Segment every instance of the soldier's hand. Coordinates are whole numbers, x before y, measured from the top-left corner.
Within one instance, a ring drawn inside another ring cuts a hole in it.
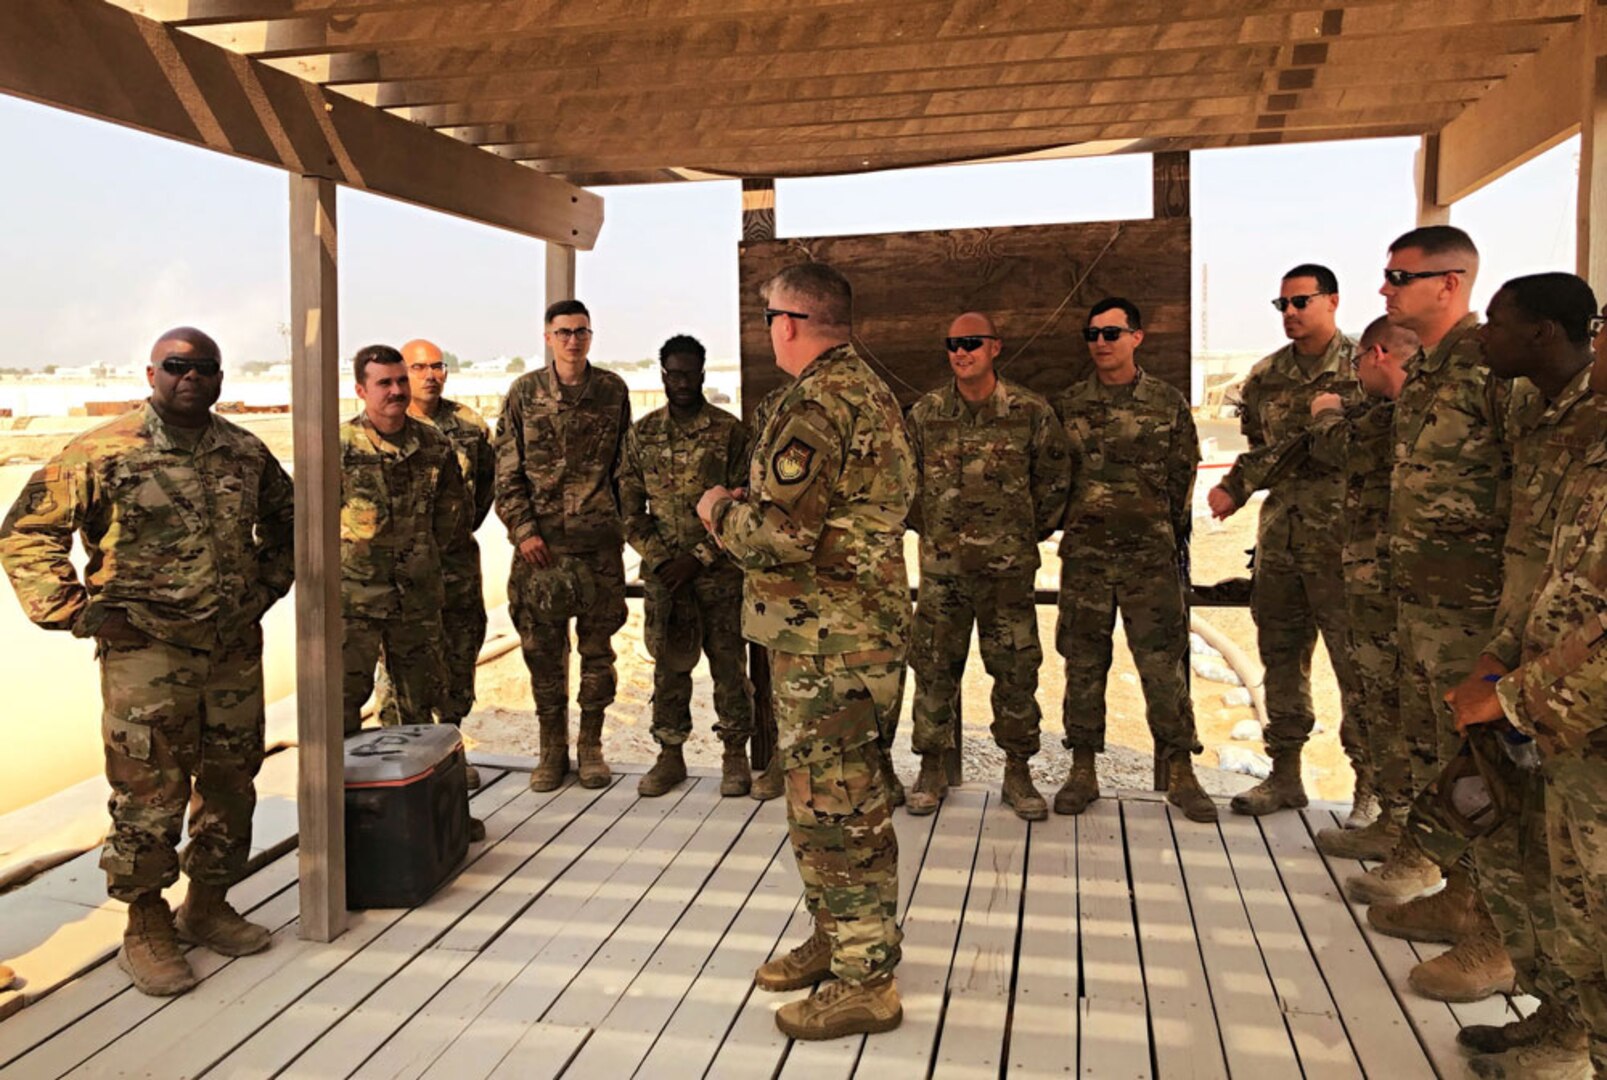
[[[695,510],[704,528],[712,533],[714,529],[712,514],[713,508],[717,502],[723,499],[732,497],[732,492],[723,486],[717,486],[707,490],[700,499]]]
[[[668,560],[654,571],[660,583],[672,592],[677,591],[696,577],[703,570],[703,565],[694,554],[685,553]]]
[[[95,634],[96,638],[104,644],[123,646],[140,646],[148,643],[150,639],[129,622],[126,612],[120,609],[113,609],[107,616]]]
[[[543,538],[536,536],[527,539],[519,544],[517,550],[518,557],[523,561],[538,568],[548,568],[552,562],[552,556]]]
[[[1451,708],[1455,724],[1459,732],[1465,733],[1469,727],[1503,721],[1505,716],[1496,691],[1496,678],[1508,673],[1505,665],[1486,653],[1480,656],[1472,673],[1443,697]]]
[[[1208,492],[1207,501],[1213,517],[1218,520],[1226,519],[1239,510],[1238,501],[1219,484]]]
[[[1325,410],[1343,410],[1343,401],[1340,395],[1329,392],[1316,395],[1310,402],[1311,415],[1315,417]]]

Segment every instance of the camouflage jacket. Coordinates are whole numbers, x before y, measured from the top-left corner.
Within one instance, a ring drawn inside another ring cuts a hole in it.
[[[717,539],[745,571],[743,630],[749,640],[796,655],[866,654],[866,660],[896,661],[904,656],[911,622],[911,606],[902,540],[916,485],[914,457],[897,401],[880,378],[846,344],[829,349],[810,363],[778,402],[759,439],[750,470],[746,502],[723,500],[712,509]]]
[[[156,639],[198,651],[247,638],[265,610],[289,590],[293,577],[293,492],[291,481],[260,439],[215,414],[192,452],[177,443],[149,403],[75,437],[29,480],[0,529],[0,559],[29,618],[42,627],[92,637],[112,609],[122,609],[133,626]],[[88,555],[82,583],[70,558],[76,531]]]
[[[439,429],[453,444],[465,490],[470,516],[470,532],[476,532],[489,514],[493,504],[495,491],[496,455],[491,443],[490,429],[478,412],[466,405],[443,398],[439,402],[435,415],[430,417],[414,417]]]
[[[973,415],[953,382],[918,399],[907,419],[917,467],[917,493],[908,524],[919,533],[921,574],[949,575],[1000,574],[1034,571],[1041,564],[1037,544],[1056,529],[1064,512],[1068,485],[1066,438],[1046,399],[1027,389],[999,378],[992,394]]]
[[[1589,364],[1575,376],[1556,399],[1548,403],[1538,392],[1527,398],[1510,415],[1514,434],[1510,518],[1503,549],[1502,588],[1495,624],[1495,637],[1483,650],[1511,670],[1521,659],[1523,633],[1556,527],[1557,494],[1583,466],[1587,454],[1603,439],[1602,414],[1588,405],[1593,396],[1589,386]]]
[[[1292,342],[1257,363],[1246,379],[1240,401],[1240,425],[1250,447],[1236,461],[1221,485],[1242,507],[1256,490],[1266,489],[1270,492],[1260,514],[1257,537],[1258,558],[1293,556],[1305,563],[1321,564],[1338,558],[1344,481],[1339,469],[1310,455],[1288,455],[1288,446],[1302,438],[1311,428],[1310,400],[1321,393],[1337,392],[1348,406],[1360,400],[1362,391],[1354,379],[1355,341],[1338,331],[1321,358],[1298,358]]]
[[[443,575],[443,564],[462,557],[469,538],[465,491],[452,444],[437,429],[409,416],[396,436],[383,436],[362,413],[341,424],[341,583],[343,614],[375,618],[438,613],[443,606],[463,603]]]
[[[588,551],[621,546],[623,539],[615,482],[623,442],[630,425],[630,401],[626,384],[618,375],[591,365],[578,398],[564,401],[552,365],[519,377],[507,393],[496,437],[496,510],[515,546],[538,535],[555,551]]]
[[[1495,608],[1501,596],[1501,548],[1507,531],[1511,461],[1506,415],[1512,391],[1510,382],[1497,378],[1484,366],[1477,338],[1478,319],[1470,313],[1429,354],[1420,351],[1413,359],[1396,405],[1393,428],[1393,467],[1388,525],[1392,580],[1401,601],[1462,609]]]
[[[1392,430],[1395,402],[1370,398],[1346,408],[1324,410],[1314,420],[1310,439],[1311,453],[1320,460],[1341,469],[1344,481],[1341,559],[1346,592],[1354,594],[1382,594],[1390,591],[1387,527],[1393,449]]]
[[[635,422],[626,437],[618,479],[622,516],[627,540],[641,556],[644,570],[650,573],[677,555],[692,553],[705,565],[740,573],[698,521],[696,506],[703,493],[715,485],[735,489],[746,484],[752,448],[749,428],[731,414],[707,402],[693,418],[684,424],[673,417],[666,405]]]
[[[1069,440],[1071,456],[1070,495],[1065,514],[1060,552],[1063,558],[1086,560],[1114,572],[1124,567],[1175,567],[1179,543],[1190,529],[1192,492],[1201,456],[1196,427],[1187,401],[1177,389],[1140,371],[1135,382],[1122,386],[1105,386],[1095,375],[1067,390],[1055,405]]]
[[[1534,736],[1548,754],[1576,752],[1587,749],[1600,754],[1599,739],[1590,738],[1607,726],[1607,568],[1607,445],[1599,436],[1607,427],[1607,399],[1594,395],[1571,410],[1594,414],[1580,426],[1592,425],[1597,436],[1556,498],[1555,529],[1524,628],[1520,666],[1498,683],[1497,690],[1507,717],[1519,728]]]

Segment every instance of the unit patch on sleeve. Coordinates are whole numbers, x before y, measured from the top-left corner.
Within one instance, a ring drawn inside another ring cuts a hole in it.
[[[774,456],[771,463],[771,472],[781,484],[794,484],[807,477],[816,452],[815,448],[794,436]]]

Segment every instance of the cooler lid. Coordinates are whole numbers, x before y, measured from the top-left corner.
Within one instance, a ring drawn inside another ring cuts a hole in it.
[[[346,739],[344,758],[345,780],[347,784],[366,784],[403,781],[427,772],[449,758],[462,746],[458,727],[447,724],[417,724],[366,729]]]

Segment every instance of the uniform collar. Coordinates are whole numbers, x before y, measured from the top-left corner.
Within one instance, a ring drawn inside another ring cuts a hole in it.
[[[841,343],[825,350],[810,362],[799,374],[796,381],[800,381],[813,375],[831,364],[850,359],[857,359],[857,354],[853,347],[850,343]]]
[[[1589,383],[1592,364],[1587,364],[1568,383],[1558,397],[1546,405],[1541,420],[1542,424],[1556,423],[1569,413],[1579,402],[1592,394]]]
[[[981,404],[986,407],[978,409],[976,415],[979,420],[985,415],[992,419],[1000,419],[1008,414],[1011,399],[1011,395],[1004,378],[996,376],[995,387]],[[951,417],[970,416],[967,404],[958,389],[957,380],[951,378],[944,388],[944,412]]]
[[[676,417],[668,404],[664,406],[665,417],[667,424],[682,432],[693,433],[704,430],[712,423],[713,405],[705,400],[704,404],[693,417],[684,421]]]
[[[1477,331],[1479,324],[1478,314],[1470,312],[1458,321],[1432,351],[1427,353],[1420,349],[1413,366],[1415,370],[1430,372],[1437,371],[1444,367],[1453,351],[1470,335]]]
[[[1298,356],[1292,341],[1281,348],[1274,356],[1274,365],[1286,376],[1295,381],[1305,384],[1313,383],[1325,375],[1334,374],[1349,375],[1342,368],[1349,365],[1342,364],[1341,357],[1351,343],[1344,333],[1336,329],[1332,339],[1319,358]],[[1316,365],[1308,372],[1304,365],[1316,359]]]
[[[360,412],[355,419],[355,425],[376,451],[405,458],[413,453],[420,445],[419,432],[421,421],[409,415],[405,417],[403,426],[395,435],[389,436],[384,435],[377,430],[365,412]]]
[[[1107,385],[1098,378],[1097,372],[1091,373],[1088,379],[1088,384],[1094,396],[1106,400],[1112,399],[1121,393],[1129,393],[1134,397],[1147,397],[1150,379],[1141,367],[1137,365],[1135,378],[1128,383],[1115,386]]]
[[[578,405],[586,401],[592,394],[596,382],[594,365],[588,360],[579,393],[572,401],[565,400],[562,393],[555,365],[550,363],[537,371],[538,382],[547,396],[558,402],[561,407]]]
[[[185,449],[172,439],[169,426],[156,411],[148,398],[142,405],[142,428],[156,450],[171,451]],[[219,443],[219,427],[210,411],[206,426],[202,428],[193,453],[198,454],[213,448]]]

